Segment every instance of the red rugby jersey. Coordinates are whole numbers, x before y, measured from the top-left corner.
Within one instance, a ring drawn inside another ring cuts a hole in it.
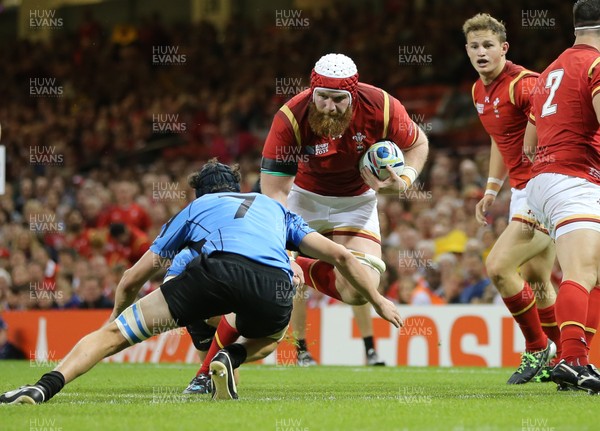
[[[481,79],[477,80],[472,88],[472,97],[481,122],[486,131],[496,142],[508,172],[510,186],[519,189],[524,188],[531,176],[531,163],[523,152],[523,138],[530,109],[530,94],[539,74],[507,61],[501,73],[488,85],[484,85]]]
[[[579,44],[565,50],[540,76],[533,93],[531,121],[537,126],[538,142],[537,150],[532,172],[533,176],[543,173],[556,173],[583,178],[600,185],[600,135],[599,126],[592,102],[593,97],[600,91],[600,53],[595,47]]]
[[[368,84],[358,83],[358,96],[353,101],[353,116],[348,128],[339,138],[323,137],[313,134],[308,122],[308,107],[313,98],[310,90],[303,91],[282,106],[275,116],[263,149],[262,172],[277,175],[295,175],[295,184],[304,189],[324,196],[354,196],[362,194],[369,189],[360,176],[359,163],[361,157],[369,147],[382,138],[393,140],[402,151],[413,145],[419,135],[419,129],[399,101],[382,90]]]

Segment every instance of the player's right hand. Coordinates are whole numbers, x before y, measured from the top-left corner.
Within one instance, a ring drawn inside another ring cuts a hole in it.
[[[370,187],[378,193],[383,194],[395,194],[405,192],[409,186],[406,181],[396,174],[389,165],[385,167],[389,173],[389,177],[385,180],[381,180],[372,173],[367,167],[363,167],[360,172],[364,182]]]
[[[301,267],[294,261],[291,262],[291,267],[294,273],[293,280],[293,285],[297,288],[301,287],[305,282],[304,275]]]
[[[372,304],[377,314],[386,320],[391,323],[397,328],[403,327],[404,323],[399,313],[395,304],[391,301],[384,297],[380,295],[379,300],[375,303]]]
[[[475,216],[477,220],[481,225],[485,226],[489,223],[487,223],[486,215],[488,210],[495,201],[495,196],[487,194],[477,203],[475,211]]]

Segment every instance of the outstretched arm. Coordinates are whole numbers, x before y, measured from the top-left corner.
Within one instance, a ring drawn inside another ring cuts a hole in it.
[[[372,304],[375,310],[380,316],[398,327],[402,326],[402,320],[395,305],[390,301],[382,296],[377,290],[377,286],[371,284],[371,280],[362,264],[344,247],[330,240],[315,232],[306,235],[303,239],[300,245],[300,250],[307,255],[322,260],[335,266],[340,272],[364,298]]]
[[[158,255],[148,250],[133,267],[126,270],[123,275],[116,288],[114,308],[109,320],[110,323],[117,318],[120,314],[124,310],[135,301],[137,295],[143,284],[147,281],[162,268],[165,268],[167,260],[162,258]]]

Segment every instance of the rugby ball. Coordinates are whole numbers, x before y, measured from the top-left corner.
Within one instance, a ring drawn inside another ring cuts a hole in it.
[[[405,167],[403,153],[395,143],[389,140],[383,140],[377,142],[370,147],[368,149],[361,159],[359,164],[359,168],[361,171],[363,167],[367,167],[371,172],[381,180],[385,180],[389,177],[389,173],[385,167],[389,165],[397,175],[401,175]]]

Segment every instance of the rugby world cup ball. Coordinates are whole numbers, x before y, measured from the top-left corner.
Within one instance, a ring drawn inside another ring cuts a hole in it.
[[[371,172],[381,180],[385,180],[389,177],[389,173],[385,167],[389,165],[397,175],[401,175],[405,167],[403,153],[395,143],[389,140],[382,140],[369,147],[361,159],[359,164],[359,168],[361,171],[363,167],[367,167]]]

